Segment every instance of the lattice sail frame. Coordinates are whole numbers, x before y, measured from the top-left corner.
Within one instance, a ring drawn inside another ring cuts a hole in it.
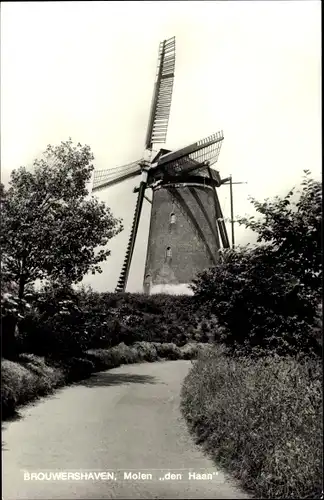
[[[166,170],[169,174],[183,175],[190,172],[194,174],[197,170],[197,173],[202,166],[202,165],[207,164],[212,165],[216,163],[218,159],[222,143],[223,142],[219,142],[205,148],[202,150],[192,153],[187,156],[173,162],[167,165]],[[192,160],[199,164],[198,166],[194,167],[189,165],[188,159]]]
[[[205,138],[175,152],[172,152],[162,156],[158,161],[156,165],[154,165],[150,174],[154,176],[154,168],[157,172],[162,170],[162,171],[169,175],[182,175],[198,170],[207,163],[210,166],[216,163],[218,159],[223,139],[224,139],[223,131],[218,132]],[[196,163],[194,166],[187,160],[191,160]]]
[[[146,137],[145,145],[146,149],[151,150],[153,144],[164,143],[166,142],[167,131],[170,113],[174,80],[175,60],[175,36],[160,43],[156,76],[149,120]]]
[[[127,164],[120,167],[115,168],[111,169],[95,170],[94,173],[93,186],[92,191],[97,191],[104,188],[123,181],[140,174],[141,172],[141,166],[142,160],[138,160],[138,161]]]

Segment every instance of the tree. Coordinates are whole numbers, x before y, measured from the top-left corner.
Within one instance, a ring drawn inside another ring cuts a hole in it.
[[[78,144],[75,147],[70,139],[54,147],[49,145],[41,158],[34,161],[33,171],[29,171],[25,166],[12,172],[8,190],[1,185],[0,193],[1,213],[1,232],[0,239],[1,249],[2,281],[16,287],[18,299],[24,299],[26,287],[38,280],[46,280],[68,284],[80,282],[87,272],[101,272],[100,264],[110,255],[110,250],[106,248],[108,241],[122,230],[121,221],[113,217],[110,209],[96,199],[88,197],[87,184],[91,179],[93,155],[89,146]]]
[[[279,263],[284,263],[285,270],[291,273],[320,298],[322,294],[322,183],[311,178],[309,171],[305,169],[299,198],[294,201],[295,187],[283,198],[275,197],[273,201],[265,200],[262,204],[251,197],[251,201],[257,211],[262,217],[257,220],[253,216],[238,219],[239,223],[251,229],[258,234],[257,242],[268,244],[273,251],[271,255]]]
[[[75,283],[81,281],[87,272],[101,272],[100,263],[110,255],[110,250],[106,248],[95,251],[99,247],[104,247],[110,239],[122,230],[121,221],[114,218],[109,208],[95,199],[86,199],[88,193],[86,184],[91,178],[93,156],[88,146],[74,145],[71,140],[54,147],[48,146],[43,158],[34,161],[34,171],[28,171],[24,166],[12,172],[9,190],[1,189],[1,228],[2,267],[3,279],[18,284],[19,297],[23,298],[26,284],[45,279]]]
[[[265,350],[275,350],[281,354],[304,351],[320,351],[319,339],[314,337],[314,326],[321,296],[322,271],[321,238],[321,183],[310,178],[306,170],[299,199],[293,200],[294,189],[283,198],[277,197],[273,200],[261,203],[252,198],[251,200],[261,218],[241,218],[238,222],[258,233],[257,245],[243,247],[227,251],[223,262],[199,275],[193,285],[196,301],[211,308],[216,315],[221,326],[225,328],[221,335],[221,339],[234,350],[244,347],[246,353],[257,346]]]

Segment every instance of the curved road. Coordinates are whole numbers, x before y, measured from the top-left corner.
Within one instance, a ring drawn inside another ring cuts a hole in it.
[[[39,499],[108,499],[112,498],[165,499],[177,498],[236,499],[248,497],[241,491],[214,466],[193,443],[179,412],[179,396],[181,384],[191,365],[190,361],[167,361],[163,362],[130,365],[97,374],[85,381],[60,390],[53,395],[23,409],[19,420],[4,423],[2,436],[3,460],[3,486],[2,495],[4,500]],[[104,473],[101,477],[79,480],[75,476],[65,480],[24,480],[24,473],[50,474],[58,471],[92,473]],[[134,479],[131,474],[148,474],[141,479]],[[211,479],[200,479],[198,474],[211,474]],[[169,473],[178,475],[174,479],[170,479]]]

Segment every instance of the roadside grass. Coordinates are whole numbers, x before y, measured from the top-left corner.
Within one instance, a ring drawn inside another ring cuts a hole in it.
[[[196,344],[192,343],[180,348],[171,343],[163,344],[146,342],[142,341],[129,346],[123,343],[108,349],[91,349],[82,354],[82,357],[71,357],[64,359],[49,359],[31,354],[21,354],[16,363],[2,358],[1,365],[1,390],[2,420],[12,417],[20,406],[52,393],[59,387],[90,377],[92,373],[114,368],[124,364],[159,361],[165,359],[171,360],[196,358],[199,351],[207,348],[206,344]]]
[[[243,487],[255,494],[257,498],[321,498],[323,471],[322,454],[322,367],[320,362],[310,359],[280,358],[276,356],[255,360],[247,358],[236,359],[225,356],[221,350],[215,349],[199,358],[185,379],[181,395],[181,410],[195,439],[217,463],[239,480]]]

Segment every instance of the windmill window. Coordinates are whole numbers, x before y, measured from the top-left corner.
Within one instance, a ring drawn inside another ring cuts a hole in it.
[[[175,224],[176,222],[176,217],[175,213],[171,213],[170,216],[170,224]]]
[[[172,252],[171,247],[167,247],[166,252],[166,257],[171,258],[172,256]]]

